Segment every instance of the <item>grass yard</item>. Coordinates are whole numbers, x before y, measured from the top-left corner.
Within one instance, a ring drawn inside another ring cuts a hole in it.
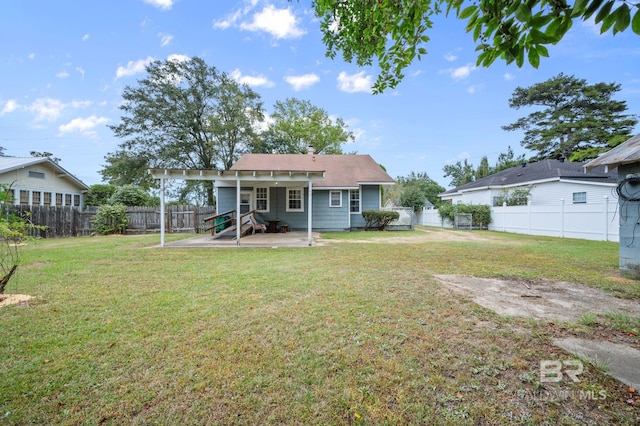
[[[567,360],[573,357],[549,343],[552,336],[623,336],[638,349],[637,322],[629,318],[601,318],[589,315],[579,324],[557,324],[499,316],[440,286],[431,274],[466,274],[481,277],[507,277],[531,280],[543,278],[583,283],[629,298],[640,298],[640,283],[618,277],[618,244],[473,231],[479,241],[425,241],[414,237],[418,232],[328,234],[328,245],[306,248],[157,249],[158,235],[100,237],[31,241],[22,249],[22,265],[6,292],[37,296],[31,303],[0,308],[0,424],[428,424],[640,424],[640,398],[624,386],[601,371],[607,366],[588,365],[579,382],[539,383],[539,360]]]

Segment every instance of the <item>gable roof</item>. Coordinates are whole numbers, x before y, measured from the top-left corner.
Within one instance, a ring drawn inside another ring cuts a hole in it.
[[[519,185],[536,181],[553,180],[574,180],[615,184],[617,181],[617,170],[606,172],[602,166],[594,168],[590,171],[585,173],[584,167],[585,163],[581,162],[568,162],[557,160],[546,159],[538,162],[530,163],[524,163],[523,165],[506,169],[481,179],[477,180],[447,191],[440,195],[450,194],[470,190],[491,187],[499,187]]]
[[[82,190],[88,190],[89,187],[73,175],[56,163],[47,157],[30,157],[26,158],[18,157],[0,157],[0,174],[6,173],[28,167],[39,165],[46,165],[54,169],[57,173],[57,177],[62,178],[66,178],[76,185]]]
[[[589,162],[584,166],[587,171],[599,166],[605,166],[609,168],[614,168],[621,165],[640,162],[640,135],[637,135],[601,155],[597,158]]]
[[[314,187],[333,188],[356,188],[361,184],[391,184],[395,182],[370,155],[343,155],[321,154],[245,154],[231,167],[231,171],[302,171],[325,172],[324,180],[314,182]]]

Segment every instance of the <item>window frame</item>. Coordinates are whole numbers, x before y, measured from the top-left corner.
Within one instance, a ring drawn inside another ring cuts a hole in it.
[[[587,202],[587,192],[585,191],[581,191],[577,192],[573,192],[572,197],[573,204],[586,204]]]
[[[338,190],[333,190],[329,191],[329,207],[332,208],[341,208],[342,206],[342,191]],[[333,197],[332,199],[333,194],[338,194],[338,204],[336,205],[333,204]]]
[[[351,214],[357,214],[361,213],[362,209],[362,199],[361,188],[357,188],[359,189],[350,189],[349,192],[349,210]],[[353,210],[352,201],[357,200],[358,206],[357,205],[357,210]],[[357,192],[358,196],[357,199],[353,199],[352,194],[356,194]]]
[[[255,187],[254,190],[254,207],[256,212],[265,213],[271,212],[270,211],[270,187],[266,186],[263,186],[259,187]],[[262,200],[266,200],[266,209],[259,209],[258,206],[258,202]],[[266,196],[265,198],[261,198],[259,197],[258,190],[262,190],[263,188],[266,192]]]
[[[286,187],[286,212],[304,212],[304,187]],[[290,208],[290,201],[299,201],[294,198],[292,200],[291,195],[292,191],[299,192],[300,196],[299,200],[300,202],[300,208]]]

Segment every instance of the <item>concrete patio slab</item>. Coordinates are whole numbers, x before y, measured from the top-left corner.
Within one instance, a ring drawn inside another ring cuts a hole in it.
[[[612,376],[621,382],[636,389],[640,389],[640,351],[625,345],[602,341],[596,341],[577,338],[564,338],[560,339],[553,339],[553,343],[571,353],[582,358],[593,362],[597,365],[604,366],[607,374]]]
[[[309,247],[308,234],[306,231],[293,231],[285,233],[257,233],[252,235],[248,235],[240,239],[240,247],[261,247],[266,248],[293,247]],[[191,238],[166,243],[164,247],[177,248],[225,248],[238,247],[237,241],[232,234],[218,238],[215,238],[208,234],[206,235],[201,235]],[[312,233],[312,246],[322,245],[319,241],[319,233]]]

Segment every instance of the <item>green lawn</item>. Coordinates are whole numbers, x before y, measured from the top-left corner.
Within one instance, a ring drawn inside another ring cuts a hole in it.
[[[580,383],[539,384],[539,360],[572,358],[548,341],[559,333],[602,334],[604,321],[586,321],[582,324],[556,324],[501,317],[442,287],[431,275],[457,273],[484,277],[545,278],[576,282],[607,289],[623,297],[640,297],[640,283],[618,277],[618,244],[532,237],[478,231],[479,241],[423,241],[417,232],[328,234],[329,245],[306,248],[157,249],[158,235],[124,237],[120,236],[31,241],[22,249],[22,266],[6,291],[37,296],[29,305],[0,308],[0,424],[532,424],[637,424],[640,420],[640,400],[629,394],[626,387],[602,373],[601,366],[588,366]],[[638,346],[638,338],[629,332],[627,337]],[[603,332],[620,333],[614,327]],[[402,243],[391,241],[400,235]]]

